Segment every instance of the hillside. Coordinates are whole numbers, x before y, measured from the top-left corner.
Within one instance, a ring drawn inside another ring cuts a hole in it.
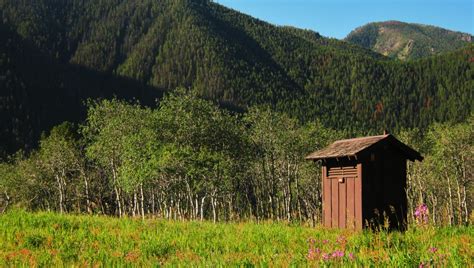
[[[370,23],[354,30],[345,38],[346,41],[370,49],[383,55],[402,60],[416,59],[451,51],[464,47],[472,42],[472,36],[469,34],[452,31],[438,27],[433,26],[395,21]]]
[[[244,109],[255,104],[268,104],[277,110],[286,112],[304,121],[319,120],[327,126],[354,131],[379,132],[383,129],[397,129],[403,127],[424,127],[435,121],[463,121],[473,110],[474,83],[472,66],[473,46],[433,58],[411,63],[397,63],[367,49],[341,41],[325,38],[313,32],[286,27],[277,27],[208,1],[177,0],[151,1],[110,0],[106,1],[56,1],[50,0],[28,1],[0,0],[0,28],[3,41],[0,45],[0,83],[2,88],[0,103],[2,127],[0,136],[3,141],[0,150],[10,153],[19,148],[30,148],[35,145],[40,133],[66,120],[77,122],[85,118],[84,101],[90,98],[106,98],[137,99],[148,105],[153,105],[163,92],[180,87],[194,87],[204,97],[236,110]]]

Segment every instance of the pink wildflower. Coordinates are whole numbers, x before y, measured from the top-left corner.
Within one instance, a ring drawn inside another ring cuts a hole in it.
[[[314,254],[313,249],[309,249],[308,253],[307,258],[311,260],[314,258]]]
[[[327,253],[323,253],[322,257],[324,261],[325,260],[329,260],[330,258],[329,254]]]
[[[344,252],[339,250],[337,250],[333,252],[332,255],[333,258],[338,258],[339,256],[339,258],[344,256]]]
[[[415,208],[415,210],[414,215],[417,222],[417,223],[422,224],[427,224],[429,219],[429,215],[428,206],[427,208],[426,204],[422,204]]]
[[[345,243],[346,240],[344,236],[341,236],[337,238],[336,242],[339,243]]]

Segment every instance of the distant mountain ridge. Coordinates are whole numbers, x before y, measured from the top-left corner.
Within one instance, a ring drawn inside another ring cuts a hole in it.
[[[453,31],[434,26],[396,21],[386,21],[384,22],[373,22],[357,28],[350,33],[345,40],[351,43],[356,44],[387,56],[404,60],[416,59],[451,51],[464,47],[474,41],[471,34]]]
[[[129,100],[136,99],[147,105],[156,105],[155,99],[160,99],[162,93],[179,87],[194,88],[201,96],[227,107],[243,110],[253,105],[264,104],[304,121],[319,120],[327,126],[340,129],[378,133],[382,130],[406,127],[424,127],[435,121],[461,121],[474,110],[474,73],[470,59],[474,57],[474,45],[417,62],[401,63],[357,45],[342,41],[323,37],[314,32],[290,27],[278,27],[206,0],[106,0],[102,1],[90,0],[0,0],[0,35],[5,42],[0,42],[0,135],[0,151],[12,152],[19,148],[32,148],[42,132],[66,120],[79,122],[85,118],[85,101],[90,98],[117,98]]]

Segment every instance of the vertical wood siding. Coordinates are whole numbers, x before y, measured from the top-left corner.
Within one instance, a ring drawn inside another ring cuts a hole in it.
[[[358,164],[355,166],[331,167],[323,166],[323,222],[326,227],[360,229],[362,228],[362,194],[361,171],[362,165]]]

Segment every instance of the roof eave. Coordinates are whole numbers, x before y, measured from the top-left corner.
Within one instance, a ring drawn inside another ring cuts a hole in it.
[[[351,157],[357,158],[357,154],[346,154],[348,155],[332,156],[315,156],[317,157],[309,156],[305,157],[306,160],[315,160],[313,161],[320,160],[334,159],[349,158],[353,158]]]
[[[393,139],[392,140],[399,149],[406,155],[407,159],[408,159],[413,162],[416,160],[420,161],[420,162],[424,159],[422,155],[417,151],[413,149],[407,145],[403,143],[394,137],[392,136]]]

